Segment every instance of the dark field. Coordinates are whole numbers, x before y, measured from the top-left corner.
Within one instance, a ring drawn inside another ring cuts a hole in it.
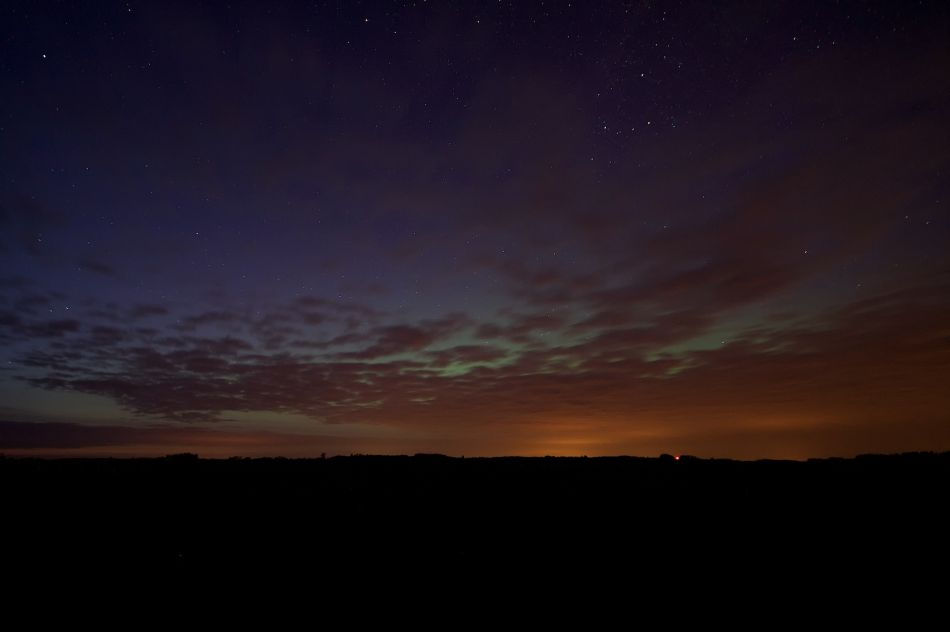
[[[48,460],[0,458],[6,570],[22,573],[144,573],[195,579],[226,573],[298,573],[310,576],[358,576],[369,571],[423,570],[438,575],[491,573],[510,582],[525,575],[582,577],[588,570],[660,578],[713,567],[749,574],[803,571],[831,582],[826,572],[850,574],[915,572],[921,568],[946,568],[949,525],[945,510],[950,470],[950,454],[921,453],[798,462],[705,460],[689,458],[476,458],[359,456],[307,460],[263,459],[206,460],[184,455],[155,459]]]

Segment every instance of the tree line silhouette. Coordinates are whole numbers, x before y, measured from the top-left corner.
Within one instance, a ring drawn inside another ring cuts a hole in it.
[[[156,459],[41,459],[0,457],[0,480],[4,489],[6,566],[23,572],[96,568],[118,572],[166,573],[176,577],[212,572],[298,572],[302,569],[428,568],[436,573],[481,572],[508,565],[538,572],[633,567],[640,573],[672,573],[673,569],[747,565],[751,568],[803,568],[832,559],[853,569],[946,558],[950,528],[943,506],[950,477],[950,453],[864,455],[851,459],[749,462],[666,455],[659,458],[617,457],[453,458],[442,455],[388,456],[358,455],[310,459],[268,458],[203,459],[189,452]]]

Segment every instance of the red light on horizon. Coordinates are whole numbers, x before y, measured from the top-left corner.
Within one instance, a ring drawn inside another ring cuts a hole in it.
[[[680,460],[680,455],[677,455],[673,458],[678,461]]]

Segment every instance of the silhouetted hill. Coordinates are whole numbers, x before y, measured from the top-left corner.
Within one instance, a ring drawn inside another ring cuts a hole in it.
[[[457,573],[510,573],[512,568],[537,573],[633,573],[641,578],[679,572],[674,569],[742,568],[744,572],[814,572],[827,564],[852,569],[908,568],[925,560],[929,564],[947,560],[949,526],[944,509],[950,477],[950,454],[917,453],[897,455],[863,455],[854,459],[746,462],[695,458],[451,458],[440,455],[339,457],[305,460],[284,458],[209,460],[186,454],[154,459],[59,459],[0,458],[0,483],[4,490],[4,541],[10,544],[5,566],[23,572],[96,568],[100,571],[158,573],[178,577],[200,577],[219,572],[344,573],[375,569],[423,568],[439,577]]]

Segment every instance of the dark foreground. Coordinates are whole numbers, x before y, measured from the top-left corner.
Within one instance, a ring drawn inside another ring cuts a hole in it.
[[[184,580],[230,575],[270,573],[282,576],[358,578],[361,583],[400,576],[407,568],[433,577],[482,576],[515,583],[528,578],[638,577],[659,581],[701,577],[710,569],[753,577],[804,573],[815,581],[834,583],[840,576],[902,578],[928,567],[946,575],[950,528],[945,510],[950,472],[950,452],[792,462],[627,458],[528,458],[458,459],[435,456],[395,457],[354,456],[312,460],[256,459],[204,460],[185,455],[156,459],[51,460],[0,458],[6,572],[24,574],[141,573]]]

